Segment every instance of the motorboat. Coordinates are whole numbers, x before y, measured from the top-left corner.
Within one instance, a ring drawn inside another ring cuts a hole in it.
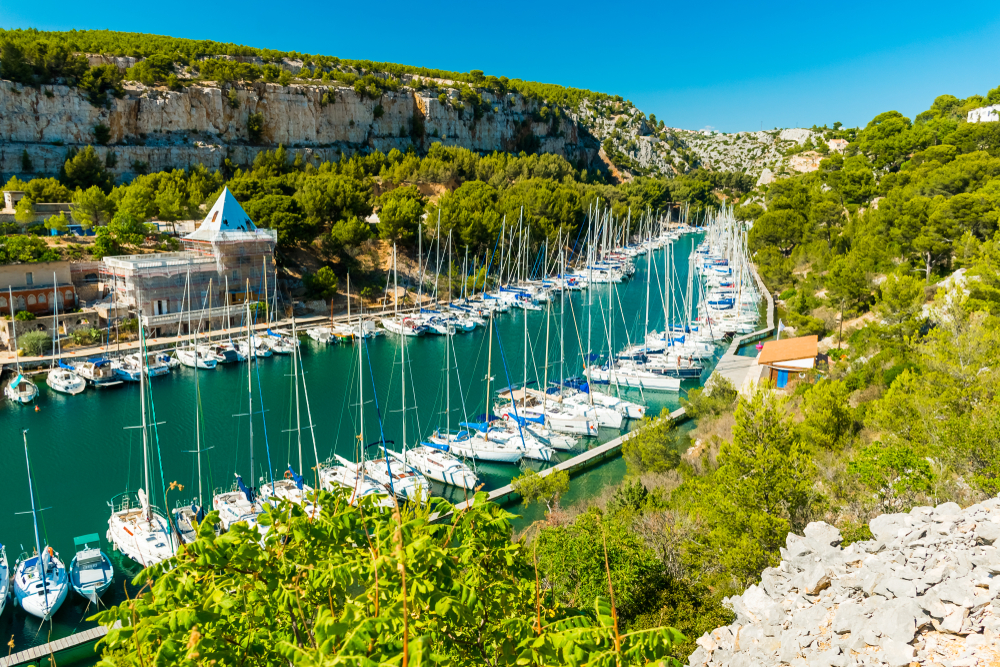
[[[190,544],[197,540],[197,524],[204,519],[205,514],[203,509],[195,503],[189,504],[183,503],[175,507],[172,512],[173,520],[176,531],[179,535],[181,544]]]
[[[381,323],[382,327],[387,331],[399,335],[411,337],[423,336],[427,331],[427,327],[408,317],[400,318],[382,318]]]
[[[23,405],[29,404],[37,398],[39,392],[37,386],[30,380],[19,372],[4,388],[4,394],[10,400],[16,403]]]
[[[215,369],[219,361],[214,354],[210,356],[200,348],[185,347],[176,349],[175,354],[180,363],[185,366],[190,368],[207,369]]]
[[[76,363],[72,365],[73,370],[80,376],[90,385],[96,388],[105,388],[122,385],[122,381],[115,372],[110,360],[104,357],[92,357]]]
[[[114,569],[110,559],[100,548],[100,539],[97,533],[74,538],[74,544],[77,550],[69,568],[69,576],[72,587],[80,595],[96,604],[101,595],[112,585],[114,577]]]

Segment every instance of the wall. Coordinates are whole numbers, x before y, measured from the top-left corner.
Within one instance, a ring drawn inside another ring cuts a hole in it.
[[[31,272],[33,280],[32,284],[40,287],[51,286],[53,282],[53,272],[59,284],[72,283],[71,263],[67,261],[55,261],[4,265],[0,265],[0,290],[6,290],[8,286],[15,289],[27,286],[25,274]]]
[[[475,120],[470,106],[459,112],[449,100],[442,104],[436,94],[408,89],[387,93],[376,100],[363,98],[350,87],[259,83],[236,87],[237,106],[231,105],[226,91],[214,85],[192,86],[179,93],[130,83],[123,98],[111,100],[108,107],[94,106],[80,90],[58,85],[31,87],[0,80],[0,173],[23,175],[22,154],[26,152],[36,174],[56,174],[64,161],[68,149],[95,143],[94,128],[100,124],[110,128],[109,145],[96,147],[103,159],[112,153],[113,171],[118,177],[130,177],[145,170],[156,171],[201,163],[213,170],[222,166],[227,157],[237,164],[249,164],[258,152],[281,144],[318,160],[336,159],[341,151],[406,149],[414,142],[419,150],[426,150],[435,141],[479,151],[515,151],[533,135],[541,151],[555,153],[590,164],[597,157],[598,141],[566,115],[555,124],[533,122],[531,106],[517,94],[499,100],[484,92],[482,97],[498,110]],[[260,145],[251,145],[247,124],[249,114],[261,114],[265,120]],[[423,124],[425,134],[414,141],[410,138],[412,121]],[[376,118],[378,105],[383,113]]]

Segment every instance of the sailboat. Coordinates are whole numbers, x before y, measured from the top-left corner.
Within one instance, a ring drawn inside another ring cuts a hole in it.
[[[243,522],[252,528],[256,528],[263,538],[269,527],[261,526],[256,519],[263,513],[263,505],[253,488],[247,487],[238,473],[234,473],[235,479],[234,486],[227,492],[216,491],[213,498],[213,508],[219,512],[221,530],[229,530],[236,522]],[[253,471],[253,409],[252,374],[254,358],[248,357],[247,361],[248,395],[248,408],[249,434],[250,470]],[[251,335],[252,322],[250,316],[248,298],[247,327],[247,336]]]
[[[391,318],[384,318],[380,321],[384,329],[398,335],[410,337],[415,337],[424,335],[427,331],[427,327],[411,317],[401,317],[399,314],[399,294],[396,251],[396,247],[394,244],[393,249],[393,259],[394,293],[393,297],[394,305],[394,316]]]
[[[0,614],[1,616],[7,601],[10,590],[10,574],[9,565],[4,545],[0,544]]]
[[[391,451],[390,455],[402,463],[414,467],[426,477],[443,483],[470,490],[474,489],[480,484],[477,475],[464,461],[448,452],[446,448],[428,443],[421,443],[418,447],[403,450],[402,455]],[[446,340],[445,370],[446,386],[445,433],[450,433],[451,402],[450,404],[451,349],[454,342],[449,336]],[[449,265],[449,299],[451,292],[451,269]],[[408,369],[404,366],[403,373],[405,378]]]
[[[282,479],[273,480],[270,484],[266,484],[264,478],[260,480],[260,495],[263,500],[274,499],[284,499],[298,505],[306,506],[308,497],[313,491],[312,487],[306,484],[301,473],[304,469],[301,432],[302,434],[299,383],[299,372],[301,365],[301,352],[299,346],[293,346],[292,351],[293,376],[296,428],[288,430],[296,433],[298,448],[298,456],[299,474],[295,471],[290,462]],[[294,340],[297,336],[296,323],[293,315],[292,320],[292,336]],[[311,410],[308,428],[312,431],[311,415]],[[305,380],[304,374],[301,379],[304,387]],[[312,437],[315,451],[315,436]]]
[[[60,359],[58,368],[56,364],[56,360],[60,353],[61,349],[59,333],[58,304],[58,283],[54,272],[54,289],[52,299],[54,310],[53,343],[53,350],[52,365],[46,379],[48,386],[55,391],[72,395],[80,394],[86,387],[86,381],[76,373],[72,367],[63,364]]]
[[[37,513],[41,510],[36,507],[26,434],[28,429],[24,429],[22,433],[24,444],[30,497],[35,539],[35,553],[31,555],[23,553],[15,566],[13,585],[15,600],[26,612],[43,620],[48,620],[60,607],[67,597],[69,587],[67,570],[57,553],[48,545],[42,546],[39,534]]]
[[[401,362],[402,409],[401,414],[403,456],[389,451],[383,436],[377,444],[383,449],[383,458],[364,461],[364,470],[369,477],[381,485],[390,493],[402,499],[420,502],[426,502],[430,497],[430,485],[418,469],[407,463],[406,456],[407,452],[406,439],[407,414],[406,399],[407,372],[405,351],[406,346],[405,336],[400,340]]]
[[[176,554],[177,544],[168,519],[160,508],[154,505],[141,487],[135,493],[126,491],[108,501],[111,511],[106,539],[118,550],[145,568],[165,560]],[[139,373],[141,425],[135,428],[141,429],[143,451],[144,489],[151,489],[150,469],[152,464],[152,456],[149,450],[149,426],[147,419],[147,393],[152,408],[152,395],[148,387],[147,373]],[[140,351],[144,360],[146,357],[144,327],[140,326]],[[154,418],[152,427],[159,457],[159,441]]]
[[[218,359],[215,354],[196,343],[197,336],[192,330],[191,314],[192,306],[191,301],[190,274],[189,270],[186,285],[188,308],[188,331],[192,337],[190,343],[185,347],[177,347],[174,353],[182,365],[190,368],[203,369],[214,369],[218,363]]]
[[[16,321],[14,309],[14,301],[12,295],[12,291],[9,286],[9,301],[11,309],[11,323],[16,371],[16,376],[9,384],[4,387],[4,394],[10,400],[22,405],[31,403],[38,396],[38,388],[34,383],[22,375],[19,362],[16,332]]]
[[[74,538],[74,544],[77,550],[69,568],[69,574],[72,587],[80,595],[96,604],[99,598],[113,583],[114,575],[114,569],[110,559],[100,548],[100,537],[95,533]]]

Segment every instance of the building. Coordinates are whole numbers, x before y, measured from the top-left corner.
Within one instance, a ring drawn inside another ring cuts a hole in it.
[[[1000,121],[1000,105],[993,105],[970,110],[967,115],[967,122],[971,123],[988,122],[996,122]]]
[[[43,315],[53,312],[55,299],[57,299],[60,312],[77,307],[77,293],[72,281],[70,262],[64,261],[0,265],[0,316],[11,316],[11,296],[13,300],[13,312],[28,311],[36,315]]]
[[[67,214],[68,218],[71,213],[71,203],[54,203],[34,203],[33,206],[35,215],[32,222],[43,222],[49,218],[58,215],[62,212]],[[16,212],[17,205],[24,197],[24,191],[3,190],[3,200],[4,206],[0,214],[7,218],[11,218]]]
[[[193,328],[223,325],[228,319],[238,322],[243,310],[232,306],[245,303],[248,295],[251,301],[265,301],[265,294],[274,294],[276,274],[273,255],[277,234],[272,230],[257,228],[226,187],[196,230],[180,239],[185,250],[178,252],[105,257],[101,270],[102,278],[111,293],[110,301],[118,308],[124,307],[141,315],[143,323],[157,336],[189,333],[188,320]]]
[[[842,153],[846,150],[849,142],[844,139],[836,138],[828,141],[827,144],[831,152],[835,152]]]
[[[803,378],[805,374],[814,369],[819,359],[818,344],[818,335],[808,336],[765,342],[757,358],[757,365],[767,368],[767,376],[771,383],[779,389],[783,389],[791,383]]]

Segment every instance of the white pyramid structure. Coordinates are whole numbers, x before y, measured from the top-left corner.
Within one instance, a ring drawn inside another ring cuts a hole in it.
[[[194,232],[185,237],[185,240],[211,242],[223,237],[230,237],[241,232],[256,232],[257,228],[229,190],[225,187],[199,228]]]

